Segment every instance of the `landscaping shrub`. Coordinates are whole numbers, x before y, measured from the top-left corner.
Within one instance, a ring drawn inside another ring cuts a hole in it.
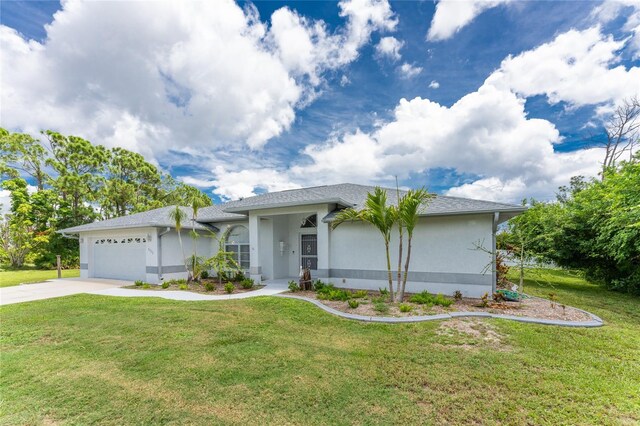
[[[207,270],[203,270],[200,274],[200,278],[202,279],[206,279],[209,278],[209,272]]]
[[[214,291],[216,288],[215,283],[207,281],[207,282],[204,283],[204,287],[206,291]]]
[[[365,298],[368,296],[368,292],[365,290],[359,290],[352,293],[352,297],[357,299],[360,298]]]
[[[373,304],[375,312],[376,311],[382,313],[388,313],[389,309],[389,307],[386,303],[382,302],[378,302]]]
[[[386,288],[379,288],[379,293],[383,296],[389,296],[389,290]]]
[[[134,280],[134,285],[138,287],[140,287],[144,285],[144,281],[140,280],[136,280],[135,282]]]
[[[353,309],[357,308],[359,306],[359,302],[356,300],[351,300],[353,299],[349,300],[348,301],[348,306]]]
[[[294,281],[292,280],[288,282],[288,287],[291,292],[296,292],[300,290],[300,288],[298,284]]]
[[[180,284],[179,287],[180,290],[187,290],[188,288],[187,284],[185,282],[184,284]]]
[[[243,282],[246,278],[246,277],[242,271],[236,271],[234,277],[234,281],[237,282]]]
[[[413,309],[411,305],[404,304],[400,304],[399,307],[400,312],[407,313],[411,311]]]
[[[244,278],[244,279],[240,281],[243,289],[250,289],[254,287],[254,280],[249,278]]]
[[[487,292],[486,291],[482,297],[481,296],[480,303],[479,307],[488,307],[489,303],[489,296]]]
[[[142,286],[143,289],[147,289],[151,288],[151,285],[150,284],[145,282]]]
[[[434,296],[426,291],[416,294],[412,295],[409,299],[410,302],[419,304],[436,305],[447,307],[454,303],[453,301],[440,294]]]
[[[463,298],[461,291],[457,290],[454,293],[454,300],[459,301]]]
[[[226,283],[224,287],[225,292],[230,294],[234,292],[235,288],[234,284],[232,283]]]
[[[320,288],[317,292],[317,297],[322,300],[343,301],[348,301],[351,297],[351,293],[347,291],[342,289],[338,289],[331,283],[329,283]]]
[[[314,291],[319,291],[327,285],[322,281],[323,280],[317,279],[312,283]]]
[[[166,281],[162,283],[162,288],[165,289],[169,288],[170,284],[170,282],[168,281]]]

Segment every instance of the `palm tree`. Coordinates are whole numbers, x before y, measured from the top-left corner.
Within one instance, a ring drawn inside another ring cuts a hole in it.
[[[332,224],[332,228],[335,228],[345,221],[361,221],[369,223],[379,230],[384,239],[387,268],[390,299],[393,303],[394,299],[393,279],[391,269],[391,265],[389,249],[389,245],[391,237],[391,232],[396,221],[395,209],[387,205],[387,196],[386,191],[379,187],[376,187],[373,193],[368,193],[364,208],[360,210],[356,210],[352,208],[345,209],[338,213]]]
[[[182,224],[187,218],[187,214],[182,210],[180,206],[175,206],[175,208],[169,212],[169,219],[175,222],[175,227],[178,234],[179,243],[180,245],[184,262],[188,275],[188,280],[191,281],[191,275],[188,266],[181,237]]]
[[[398,227],[406,229],[408,238],[407,245],[407,252],[403,278],[402,283],[398,290],[399,294],[399,301],[403,300],[411,256],[412,240],[414,230],[419,218],[420,209],[432,196],[426,189],[421,188],[416,190],[409,190],[403,197],[399,199],[397,213]]]

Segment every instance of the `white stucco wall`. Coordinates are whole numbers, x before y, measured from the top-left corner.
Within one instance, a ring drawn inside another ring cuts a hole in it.
[[[187,274],[185,270],[182,252],[177,232],[173,229],[167,233],[161,228],[160,233],[165,233],[160,237],[161,245],[160,253],[161,251],[162,277],[156,278],[155,283],[166,280],[174,279],[187,278]],[[193,253],[194,244],[198,256],[208,258],[212,256],[214,252],[214,246],[217,250],[217,244],[212,233],[204,231],[199,232],[200,237],[194,240],[190,234],[190,230],[182,229],[181,234],[185,257],[190,257]]]
[[[468,296],[478,297],[487,292],[491,292],[491,266],[483,275],[483,271],[491,261],[491,256],[484,252],[473,249],[475,241],[484,241],[485,247],[491,249],[492,239],[492,215],[486,214],[422,218],[414,232],[412,253],[410,267],[410,276],[416,276],[427,281],[411,281],[407,283],[409,292],[426,290],[437,293],[451,294],[458,289]],[[370,225],[362,223],[344,223],[330,233],[330,280],[338,286],[376,289],[387,285],[384,277],[380,277],[380,271],[386,271],[386,264],[383,239],[379,232]],[[397,271],[398,253],[398,233],[394,233],[391,245],[391,269]],[[406,254],[406,233],[404,249]]]

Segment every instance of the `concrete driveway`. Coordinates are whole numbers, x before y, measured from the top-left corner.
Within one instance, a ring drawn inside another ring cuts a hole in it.
[[[59,297],[82,293],[90,293],[103,290],[120,287],[133,284],[132,282],[126,281],[102,279],[96,279],[69,278],[65,279],[57,279],[35,284],[26,284],[15,286],[0,288],[0,305],[5,305],[23,302],[54,298]]]

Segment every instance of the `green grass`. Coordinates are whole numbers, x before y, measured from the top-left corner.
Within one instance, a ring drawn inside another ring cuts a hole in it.
[[[480,321],[481,328],[492,328],[503,337],[499,346],[463,333],[442,334],[443,322],[387,325],[361,323],[338,318],[302,301],[269,297],[217,302],[181,302],[150,298],[114,298],[92,295],[81,295],[0,307],[1,424],[344,424],[637,424],[640,420],[640,299],[612,292],[557,273],[549,273],[560,302],[589,310],[603,318],[607,326],[595,329],[577,329],[528,324],[493,319]],[[547,286],[529,283],[524,287],[530,294],[548,295]]]
[[[45,280],[57,278],[57,270],[34,270],[16,270],[0,271],[0,287],[7,287],[27,283],[35,283],[45,281]],[[79,269],[62,270],[62,277],[64,278],[79,277]]]

